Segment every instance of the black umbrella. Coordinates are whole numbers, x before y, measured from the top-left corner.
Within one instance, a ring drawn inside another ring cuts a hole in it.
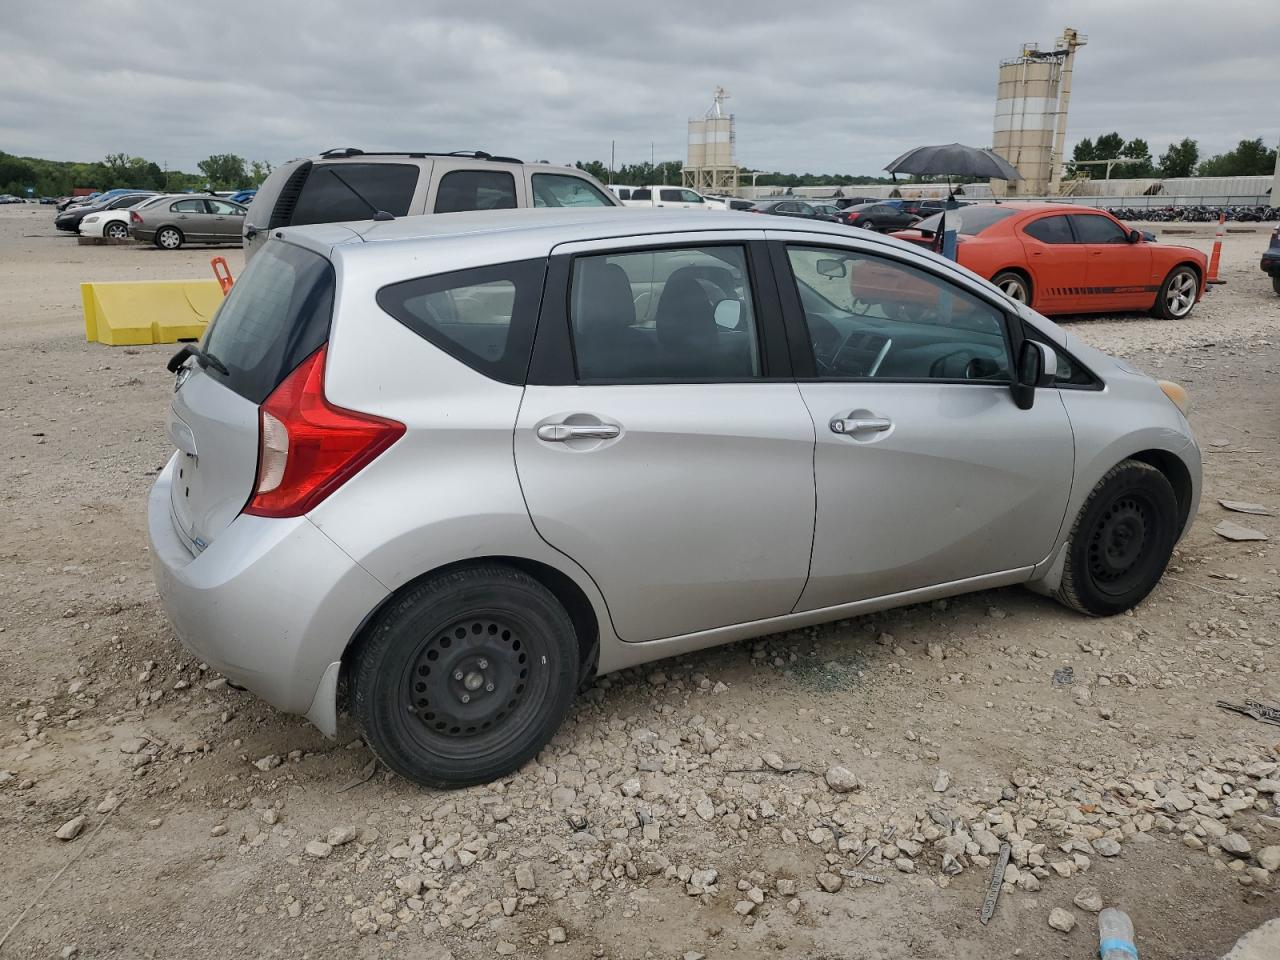
[[[1022,179],[1016,168],[1001,156],[989,149],[976,148],[957,143],[917,147],[905,153],[884,168],[892,174],[969,176],[1001,179],[1009,181]]]

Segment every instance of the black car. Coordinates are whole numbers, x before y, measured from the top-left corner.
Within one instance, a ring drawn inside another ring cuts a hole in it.
[[[118,194],[104,203],[83,204],[71,206],[56,215],[54,224],[60,231],[78,232],[81,221],[87,214],[130,207],[142,200],[159,195],[154,191],[139,191],[134,193]]]
[[[810,204],[790,198],[783,198],[758,201],[750,207],[747,212],[813,219],[818,218],[818,213]]]
[[[1273,231],[1268,249],[1263,252],[1261,260],[1261,269],[1271,276],[1274,290],[1280,295],[1280,225]]]
[[[894,204],[882,201],[855,205],[844,210],[845,224],[856,226],[871,230],[895,230],[910,226],[919,220],[918,216],[905,212]]]
[[[834,204],[823,202],[811,204],[818,219],[841,224],[845,223],[843,211]]]

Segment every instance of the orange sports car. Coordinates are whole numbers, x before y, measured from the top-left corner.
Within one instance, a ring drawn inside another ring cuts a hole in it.
[[[1009,202],[968,205],[946,213],[949,226],[958,216],[957,262],[999,286],[1008,295],[1047,315],[1148,311],[1167,320],[1186,317],[1205,292],[1207,255],[1187,246],[1157,244],[1102,210],[1067,204]],[[938,250],[940,214],[892,235]]]

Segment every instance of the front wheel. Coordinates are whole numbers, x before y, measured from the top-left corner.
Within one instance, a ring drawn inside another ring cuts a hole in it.
[[[1280,295],[1280,273],[1272,277],[1273,288],[1277,295]]]
[[[1079,513],[1069,538],[1061,583],[1055,595],[1060,602],[1086,615],[1103,616],[1118,614],[1135,606],[1149,594],[1164,573],[1178,535],[1179,513],[1176,496],[1168,479],[1154,466],[1135,460],[1126,460],[1111,469],[1093,489]]]
[[[162,249],[171,250],[177,250],[182,246],[183,238],[179,230],[173,227],[162,227],[155,235],[155,244]]]
[[[388,767],[412,782],[429,787],[458,788],[484,783],[514,772],[543,748],[561,724],[572,703],[578,675],[578,642],[571,619],[553,594],[532,577],[511,567],[485,565],[433,575],[409,590],[373,620],[356,655],[351,676],[353,714],[371,748]]]
[[[1194,307],[1199,289],[1199,277],[1191,267],[1183,265],[1173,269],[1163,282],[1153,311],[1157,317],[1168,320],[1177,320],[1187,317]]]

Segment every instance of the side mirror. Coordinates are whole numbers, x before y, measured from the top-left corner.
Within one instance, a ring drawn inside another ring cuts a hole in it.
[[[740,325],[742,305],[741,301],[734,299],[724,299],[717,303],[714,312],[715,323],[720,327],[729,330],[737,330]]]
[[[1131,229],[1128,234],[1128,240],[1131,244],[1141,242],[1144,238],[1143,233],[1135,229]]]
[[[847,268],[846,261],[841,259],[820,259],[816,261],[815,267],[817,272],[820,276],[835,279],[847,276]]]
[[[1029,409],[1033,406],[1035,389],[1051,387],[1056,380],[1057,360],[1056,354],[1051,347],[1038,341],[1028,339],[1023,341],[1017,360],[1014,382],[1011,389],[1015,403],[1021,409]]]

